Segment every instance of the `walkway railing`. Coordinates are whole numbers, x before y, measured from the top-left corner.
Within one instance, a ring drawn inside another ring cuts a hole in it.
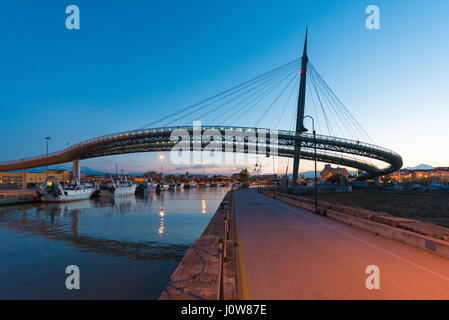
[[[232,194],[230,195],[226,210],[226,216],[224,219],[224,230],[223,239],[219,239],[218,243],[219,251],[219,267],[217,285],[217,300],[223,299],[223,290],[224,264],[227,260],[228,252],[228,248],[229,230],[231,218],[232,202]]]

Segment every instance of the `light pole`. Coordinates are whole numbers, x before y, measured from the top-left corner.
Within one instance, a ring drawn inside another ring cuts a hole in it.
[[[50,137],[45,137],[46,143],[46,150],[47,160],[48,162],[49,147],[48,148],[49,140],[52,138]],[[46,170],[46,181],[48,181],[48,165],[47,163]]]
[[[272,171],[273,175],[273,197],[276,198],[276,190],[277,186],[275,178],[275,157],[274,155],[272,156],[273,162],[273,173]],[[270,158],[270,156],[267,152],[266,157],[269,158]]]
[[[308,115],[303,118],[310,118],[312,121],[313,132],[314,142],[314,162],[315,166],[314,175],[314,183],[315,203],[315,213],[318,214],[318,206],[317,191],[318,193],[317,186],[317,162],[316,143],[316,133],[314,125],[314,119],[310,116]]]
[[[261,185],[260,187],[261,181],[262,180],[261,175],[262,165],[256,162],[254,170],[257,174],[258,175],[257,178],[257,184],[260,189]]]
[[[274,193],[274,198],[276,198],[276,192],[277,184],[275,172],[275,156],[273,154],[273,177]]]
[[[163,164],[165,156],[162,154],[159,156],[159,158],[161,162],[161,181],[163,177]]]

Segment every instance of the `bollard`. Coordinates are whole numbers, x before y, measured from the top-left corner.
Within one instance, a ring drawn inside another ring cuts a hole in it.
[[[224,237],[223,254],[223,260],[226,261],[227,253],[227,249],[228,231],[228,220],[227,216],[224,220]]]

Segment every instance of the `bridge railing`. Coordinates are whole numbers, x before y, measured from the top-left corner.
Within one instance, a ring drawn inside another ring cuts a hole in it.
[[[46,154],[30,157],[20,159],[0,162],[0,165],[5,165],[29,161],[37,160],[49,157],[48,158],[61,155],[65,153],[68,150],[66,149],[60,151],[49,153],[48,155]]]
[[[9,161],[0,162],[0,165],[4,165],[35,160],[62,155],[66,152],[94,143],[128,136],[138,135],[162,132],[168,133],[178,129],[184,129],[188,131],[194,128],[191,126],[175,126],[171,127],[165,127],[146,129],[140,129],[104,135],[85,140],[80,142],[60,151],[42,155]],[[382,151],[398,157],[401,157],[393,151],[383,147],[368,143],[348,139],[317,134],[316,138],[339,143],[348,144],[354,146],[354,147],[361,146],[374,150]],[[272,129],[244,127],[222,126],[201,126],[201,130],[208,129],[217,129],[221,131],[230,130],[252,131],[259,132],[264,131],[268,132],[273,131]],[[309,139],[313,139],[313,135],[309,133],[304,133],[298,136],[295,131],[277,130],[278,136],[282,135],[292,137],[306,137]]]

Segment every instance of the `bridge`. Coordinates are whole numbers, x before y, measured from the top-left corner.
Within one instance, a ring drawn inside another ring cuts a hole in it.
[[[357,179],[364,180],[392,173],[399,170],[403,164],[401,156],[391,150],[369,143],[362,142],[357,138],[360,134],[367,136],[361,126],[349,112],[325,82],[310,62],[307,53],[307,31],[302,58],[292,61],[243,83],[200,102],[189,106],[156,120],[140,129],[101,136],[78,143],[60,151],[44,155],[4,162],[0,162],[0,171],[22,170],[26,175],[26,169],[64,163],[73,162],[74,178],[80,178],[80,160],[98,157],[131,153],[170,151],[178,141],[170,138],[177,130],[185,130],[189,134],[191,141],[201,141],[201,151],[209,145],[201,137],[206,129],[214,129],[222,135],[221,151],[252,153],[266,150],[266,156],[276,155],[282,157],[293,158],[293,182],[297,181],[300,159],[315,160],[354,168],[364,171]],[[296,117],[291,117],[291,130],[263,129],[257,125],[273,108],[280,104],[281,98],[288,88],[292,89],[280,114],[276,128],[281,120],[285,118],[284,113],[294,90],[298,74],[300,75],[298,96],[296,108]],[[315,127],[311,135],[304,125],[308,74],[311,86],[320,105],[317,109],[321,112],[329,134],[316,134]],[[264,105],[256,122],[250,127],[225,124],[233,118],[237,121],[253,110],[259,103]],[[193,126],[179,125],[179,121],[184,121],[191,116],[203,118],[213,114],[214,120],[219,119],[219,124],[203,126],[197,133]],[[329,112],[334,112],[334,119],[338,120],[352,138],[337,137],[331,128]],[[276,135],[276,141],[272,141],[261,136],[261,132]],[[248,136],[243,139],[236,138],[234,133],[243,133]],[[154,127],[164,121],[170,125]],[[380,161],[382,165],[372,163],[371,160]],[[276,154],[272,150],[276,142]],[[271,97],[274,101],[266,101]]]
[[[98,157],[131,153],[170,151],[177,142],[171,138],[172,133],[180,129],[186,130],[190,135],[192,140],[201,138],[205,130],[211,129],[218,130],[223,138],[221,151],[225,152],[227,141],[232,141],[232,151],[241,150],[245,153],[266,149],[269,156],[272,145],[265,140],[260,141],[257,132],[271,132],[267,129],[234,127],[207,126],[202,128],[201,136],[195,137],[194,127],[172,127],[136,130],[106,135],[80,142],[61,151],[39,156],[4,162],[0,162],[0,171],[9,171],[33,168],[70,162],[74,162],[74,173],[79,169],[79,160]],[[396,153],[388,149],[370,144],[352,140],[321,135],[316,135],[317,160],[364,170],[366,174],[360,176],[361,179],[366,179],[395,172],[402,167],[402,158]],[[314,135],[305,133],[298,134],[294,131],[286,131],[278,130],[277,135],[277,152],[279,156],[293,158],[295,154],[295,147],[298,141],[301,145],[301,151],[300,155],[302,159],[315,160],[314,150]],[[379,160],[388,164],[384,169],[364,161],[353,158],[353,155]],[[244,133],[255,132],[256,134],[240,141],[229,136],[229,132],[235,133],[240,131]],[[209,144],[202,142],[201,149],[203,150]],[[257,148],[249,148],[250,144]]]

